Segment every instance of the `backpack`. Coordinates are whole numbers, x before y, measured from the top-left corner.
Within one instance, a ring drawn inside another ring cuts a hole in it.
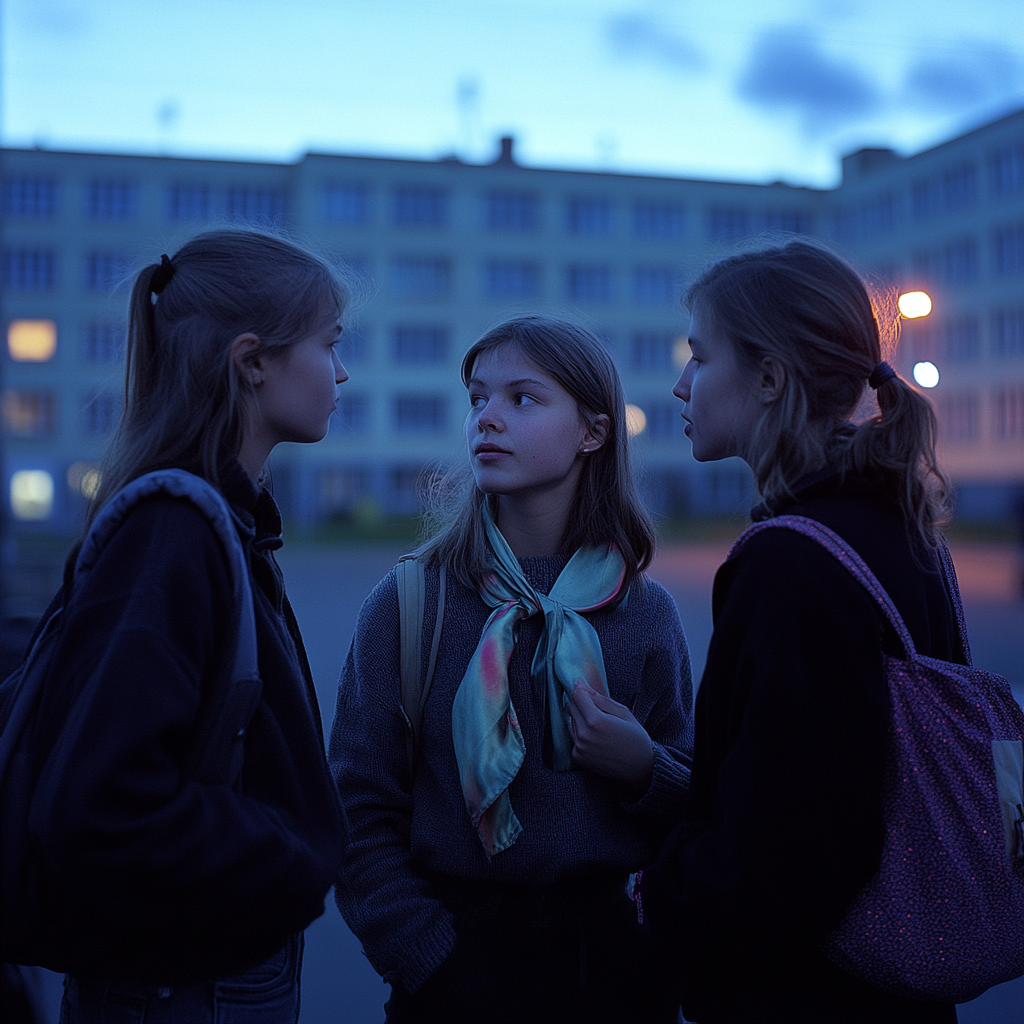
[[[972,667],[967,632],[955,572],[947,547],[939,542],[940,567],[956,620],[961,665],[919,655],[895,605],[861,557],[838,535],[814,519],[785,515],[750,526],[734,544],[730,557],[752,536],[772,527],[794,530],[819,544],[842,564],[878,604],[902,645],[903,657],[882,656],[890,698],[890,736],[883,795],[884,840],[879,871],[855,897],[840,925],[827,937],[822,950],[842,970],[878,988],[909,998],[967,1002],[991,987],[1024,974],[1024,716],[1003,676]]]
[[[78,553],[71,579],[50,605],[21,666],[0,685],[0,933],[2,962],[44,966],[63,971],[74,961],[75,951],[61,944],[59,922],[40,920],[32,899],[33,864],[38,856],[30,836],[29,820],[39,758],[32,743],[46,681],[60,643],[65,608],[115,532],[140,501],[160,494],[188,500],[202,513],[217,534],[228,557],[238,615],[234,627],[235,656],[230,675],[214,690],[203,712],[184,769],[186,777],[210,785],[236,786],[242,767],[245,732],[263,689],[258,674],[255,616],[246,557],[228,505],[218,491],[202,478],[175,468],[142,475],[113,496],[95,517]]]
[[[425,607],[425,572],[421,561],[416,555],[403,555],[395,569],[399,603],[401,704],[408,730],[406,745],[410,779],[414,778],[420,743],[423,714],[435,667],[443,621],[445,603],[446,569],[442,563],[439,572],[438,603],[430,652],[425,677],[422,668],[422,635]]]

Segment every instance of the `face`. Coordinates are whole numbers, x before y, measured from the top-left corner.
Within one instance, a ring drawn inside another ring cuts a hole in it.
[[[696,309],[690,317],[689,341],[692,354],[673,390],[673,394],[684,402],[682,417],[686,423],[685,432],[691,441],[693,457],[698,462],[714,461],[733,456],[747,457],[750,440],[764,408],[758,398],[756,373],[738,363],[732,342],[717,330]]]
[[[575,401],[559,383],[507,344],[484,352],[476,361],[468,388],[471,407],[465,428],[472,469],[478,487],[486,493],[509,495],[561,490],[574,494],[583,457],[580,449],[596,450],[604,439],[591,432],[581,418]]]
[[[265,356],[259,361],[263,380],[256,388],[259,411],[259,429],[270,446],[282,441],[313,442],[321,440],[327,434],[330,417],[337,405],[337,386],[348,379],[347,372],[336,355],[335,348],[340,332],[337,322],[333,319],[316,332],[277,352]]]

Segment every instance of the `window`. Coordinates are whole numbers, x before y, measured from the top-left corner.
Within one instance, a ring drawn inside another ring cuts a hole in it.
[[[51,515],[54,493],[54,483],[52,475],[46,470],[18,470],[12,474],[10,484],[10,506],[13,514],[18,520],[33,521],[45,520]]]
[[[3,253],[3,284],[12,291],[19,292],[46,291],[53,289],[56,282],[56,254],[50,250],[40,249],[14,249]]]
[[[942,177],[943,202],[946,210],[951,211],[965,208],[973,204],[977,195],[977,170],[975,164],[965,164],[946,171]]]
[[[994,355],[1001,358],[1010,357],[1024,357],[1024,307],[1019,307],[997,311],[992,314],[991,323],[993,350]]]
[[[972,282],[977,278],[978,260],[978,242],[972,238],[965,238],[947,244],[939,249],[915,253],[913,262],[916,273],[944,285],[956,286]]]
[[[232,221],[256,224],[281,225],[285,218],[286,196],[284,189],[268,187],[235,186],[228,189],[227,196],[227,215]]]
[[[120,415],[120,402],[117,396],[109,392],[99,392],[85,396],[81,407],[81,422],[84,433],[91,436],[102,436],[113,430]]]
[[[1024,143],[1017,143],[991,153],[989,158],[990,188],[995,195],[1008,195],[1024,191]]]
[[[835,237],[842,241],[849,242],[892,230],[898,225],[900,216],[900,197],[893,193],[886,193],[855,205],[838,210],[833,216],[833,225]]]
[[[979,420],[979,402],[976,395],[968,393],[954,393],[940,396],[938,402],[938,415],[940,436],[943,441],[949,443],[969,443],[977,440]]]
[[[54,431],[56,423],[56,408],[55,397],[51,392],[28,389],[9,389],[4,392],[2,405],[4,430],[8,435],[25,438],[40,437],[50,434]]]
[[[952,362],[969,362],[977,360],[979,353],[979,328],[977,318],[970,316],[948,320],[943,328],[945,353]]]
[[[678,298],[675,273],[671,267],[640,267],[633,270],[633,302],[638,305],[670,305]]]
[[[443,189],[413,186],[395,188],[392,199],[393,222],[402,226],[427,227],[442,227],[448,224],[448,195]]]
[[[56,214],[57,196],[57,181],[45,178],[9,178],[3,180],[3,214],[10,218],[39,220],[52,218]]]
[[[664,401],[649,404],[646,408],[647,421],[646,425],[648,435],[655,440],[672,440],[685,438],[684,428],[685,424],[681,416],[683,405],[680,401]]]
[[[568,198],[565,209],[567,231],[572,234],[596,236],[610,235],[612,227],[611,205],[606,199],[591,197]]]
[[[486,198],[486,224],[491,230],[525,232],[538,230],[540,223],[540,204],[537,196],[531,193],[505,191],[490,193]]]
[[[995,390],[993,406],[994,418],[994,435],[999,440],[1024,439],[1024,385],[1012,385]]]
[[[994,231],[992,235],[992,270],[997,275],[1012,275],[1024,272],[1024,222],[1016,225],[1005,226]]]
[[[53,358],[57,347],[57,327],[53,320],[14,320],[8,325],[7,338],[8,355],[12,360],[22,362],[45,362]]]
[[[787,232],[807,234],[813,231],[814,223],[812,214],[808,211],[797,209],[770,209],[763,216],[763,226],[765,230],[783,231]]]
[[[445,328],[433,326],[400,326],[395,328],[393,342],[393,355],[397,363],[408,364],[424,364],[441,363],[446,359],[448,350],[448,333]]]
[[[446,258],[426,257],[400,257],[394,261],[392,269],[393,286],[396,294],[402,297],[417,300],[435,300],[447,297],[451,287],[451,264]]]
[[[405,432],[440,433],[446,430],[448,421],[448,399],[440,395],[425,395],[417,394],[397,394],[395,401],[395,425],[398,431]]]
[[[674,368],[673,356],[676,338],[672,332],[643,331],[634,333],[631,338],[630,363],[632,368],[641,371],[667,371]]]
[[[368,223],[370,218],[370,191],[367,185],[352,183],[335,183],[324,185],[321,195],[321,215],[324,222],[341,225],[356,226]]]
[[[342,331],[336,350],[339,358],[344,365],[364,363],[369,357],[370,353],[369,328],[346,326]]]
[[[211,195],[208,186],[199,184],[176,184],[168,187],[166,195],[168,220],[179,222],[199,222],[208,220],[211,213]]]
[[[84,358],[87,363],[102,365],[111,365],[120,362],[124,356],[125,342],[125,331],[121,326],[111,323],[93,323],[86,326],[84,332]]]
[[[346,433],[366,433],[369,429],[371,424],[372,400],[367,393],[349,391],[345,388],[341,388],[338,406],[331,418],[330,424],[331,429]]]
[[[484,292],[487,297],[496,299],[521,300],[537,298],[540,293],[540,268],[536,263],[525,261],[509,261],[491,260],[484,269]]]
[[[93,220],[122,222],[134,219],[138,211],[138,187],[129,181],[111,180],[94,180],[86,186],[86,216]]]
[[[664,239],[678,239],[683,237],[685,226],[685,211],[682,204],[638,201],[633,206],[634,224],[634,234],[641,238]]]
[[[611,301],[611,270],[605,266],[572,265],[566,269],[566,297],[574,302],[603,304]]]
[[[89,253],[85,257],[84,282],[85,289],[91,292],[108,293],[114,290],[122,281],[126,275],[129,265],[129,258],[121,253],[101,251]]]
[[[714,241],[732,241],[751,234],[749,211],[743,208],[727,207],[713,207],[707,213],[707,237]]]

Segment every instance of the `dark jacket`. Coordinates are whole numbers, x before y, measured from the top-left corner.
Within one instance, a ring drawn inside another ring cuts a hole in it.
[[[694,1022],[953,1020],[951,1007],[899,1000],[841,973],[817,949],[842,918],[852,898],[879,867],[883,833],[881,806],[889,705],[881,652],[900,653],[876,604],[833,557],[808,538],[787,530],[771,530],[758,535],[717,571],[713,594],[714,631],[696,703],[694,768],[684,824],[671,835],[658,861],[644,873],[644,902],[655,931],[671,944],[682,979],[683,1011]],[[956,626],[934,554],[925,545],[911,543],[900,511],[881,486],[867,480],[826,475],[798,490],[796,501],[780,512],[810,517],[827,525],[858,551],[892,597],[921,653],[951,660]]]
[[[239,791],[191,782],[181,771],[210,690],[230,666],[231,580],[225,555],[212,529],[198,510],[185,501],[162,497],[144,502],[127,517],[68,606],[57,659],[47,685],[38,746],[45,756],[35,797],[31,827],[40,852],[39,894],[74,945],[94,949],[90,958],[74,970],[106,977],[167,983],[224,975],[259,963],[320,915],[340,857],[342,829],[338,803],[324,756],[319,714],[305,653],[272,551],[280,546],[280,516],[268,491],[259,491],[232,459],[224,486],[248,554],[255,609],[262,694],[244,740],[244,764]]]
[[[449,954],[455,941],[453,917],[427,878],[432,872],[467,880],[524,886],[550,886],[610,873],[624,877],[651,857],[678,818],[689,776],[692,701],[688,650],[675,604],[659,584],[637,578],[622,605],[586,615],[600,639],[611,697],[631,709],[654,741],[654,766],[648,790],[638,798],[589,770],[552,771],[545,748],[544,698],[530,678],[530,666],[542,629],[539,615],[521,621],[509,668],[509,687],[526,747],[525,760],[508,791],[524,830],[514,845],[489,860],[466,812],[452,737],[453,701],[492,608],[449,575],[442,632],[435,673],[424,711],[420,757],[414,781],[409,778],[400,690],[397,579],[392,571],[372,593],[363,608],[341,678],[330,746],[330,763],[338,781],[349,830],[346,855],[336,888],[337,905],[376,969],[389,980],[399,980],[415,991]],[[564,555],[521,559],[524,575],[539,592],[548,593],[567,561]],[[438,570],[427,567],[422,661],[427,661],[437,608]]]

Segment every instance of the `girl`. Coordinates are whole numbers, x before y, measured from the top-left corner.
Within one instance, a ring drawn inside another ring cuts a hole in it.
[[[363,607],[341,681],[329,752],[350,829],[337,890],[338,905],[376,968],[392,986],[387,1021],[676,1021],[676,1000],[657,980],[656,965],[635,929],[624,882],[675,821],[689,774],[690,677],[687,649],[674,604],[664,590],[641,575],[653,552],[653,531],[631,483],[622,387],[611,359],[593,334],[569,322],[528,315],[502,323],[474,344],[461,364],[470,404],[465,433],[473,478],[461,508],[417,554],[426,566],[424,655],[434,630],[441,580],[447,579],[441,637],[413,775],[406,756],[407,724],[400,695],[398,602],[395,572],[381,582]]]
[[[684,1015],[696,1022],[956,1021],[954,1006],[905,1000],[856,980],[832,964],[818,949],[879,865],[882,846],[882,788],[890,708],[881,653],[895,653],[877,605],[834,557],[801,534],[778,528],[757,534],[718,570],[713,591],[714,631],[698,698],[693,776],[685,821],[671,836],[656,864],[643,873],[643,902],[655,932],[674,942]],[[785,513],[812,518],[832,529],[859,553],[895,602],[921,654],[953,661],[956,624],[938,567],[936,543],[947,487],[934,455],[935,420],[930,406],[881,359],[879,328],[867,291],[853,270],[833,254],[804,240],[725,258],[706,272],[689,289],[691,357],[675,387],[695,459],[705,461],[740,456],[751,466],[764,503],[752,513],[755,521]],[[871,386],[879,412],[856,426],[848,422]]]
[[[40,720],[56,725],[33,804],[34,833],[46,868],[43,878],[66,942],[91,951],[66,981],[62,1022],[111,1021],[296,1021],[302,930],[318,916],[338,865],[340,811],[323,753],[320,719],[302,643],[272,552],[281,546],[281,521],[272,497],[258,482],[266,459],[279,441],[315,442],[324,436],[345,372],[333,350],[349,291],[325,262],[287,241],[254,232],[233,230],[202,234],[139,273],[131,296],[125,413],[104,463],[90,518],[125,485],[151,470],[173,467],[198,475],[217,488],[229,504],[246,557],[254,605],[261,695],[245,733],[243,771],[237,787],[200,783],[184,767],[207,704],[234,657],[227,638],[236,609],[228,560],[210,523],[192,503],[161,495],[136,505],[113,535],[81,587],[66,595],[65,618]]]

